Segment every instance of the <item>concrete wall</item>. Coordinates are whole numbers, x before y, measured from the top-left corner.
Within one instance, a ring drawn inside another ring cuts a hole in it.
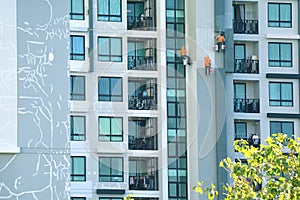
[[[7,116],[14,124],[6,123],[13,127],[6,130],[7,135],[17,136],[17,145],[21,152],[1,152],[0,157],[0,199],[24,200],[35,199],[68,199],[69,159],[68,109],[69,87],[69,80],[67,75],[68,65],[68,26],[69,12],[68,1],[54,0],[32,0],[22,1],[10,0],[1,5],[1,20],[3,15],[7,15],[12,21],[7,20],[1,21],[3,27],[9,31],[7,36],[11,42],[6,45],[7,37],[2,39],[10,59],[9,72],[3,75],[7,78],[1,81],[3,85],[8,84],[8,92],[1,91],[1,99],[11,92],[11,99],[7,102],[15,104],[10,111],[11,115]],[[6,127],[1,124],[1,128]]]

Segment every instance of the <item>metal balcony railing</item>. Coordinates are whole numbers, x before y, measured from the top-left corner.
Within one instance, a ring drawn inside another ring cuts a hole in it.
[[[143,16],[145,17],[137,16],[128,16],[127,19],[127,29],[130,30],[155,30],[156,28],[155,23],[154,16]]]
[[[129,176],[129,189],[132,190],[157,190],[158,188],[157,179],[155,175],[150,176],[146,175],[144,176]]]
[[[234,101],[234,112],[251,113],[259,113],[259,99],[243,99],[235,98]]]
[[[233,27],[234,33],[239,34],[258,34],[258,20],[239,20],[235,19],[234,21],[233,19]]]
[[[154,57],[152,56],[147,57],[145,56],[128,56],[128,70],[140,70],[151,71],[156,70],[156,66],[155,64]]]
[[[155,134],[154,136],[148,137],[134,138],[133,136],[129,136],[129,149],[132,150],[157,150],[157,138]]]
[[[134,110],[156,110],[157,108],[157,104],[155,98],[150,96],[146,97],[130,96],[129,97],[129,102],[128,100],[129,105],[129,109]]]
[[[246,59],[235,59],[234,62],[234,72],[237,73],[251,73],[258,74],[259,72],[259,62],[258,60]]]

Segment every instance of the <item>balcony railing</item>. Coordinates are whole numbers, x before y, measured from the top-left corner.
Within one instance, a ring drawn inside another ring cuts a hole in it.
[[[129,189],[132,190],[157,190],[158,188],[157,179],[155,175],[151,176],[147,176],[148,175],[144,176],[129,176]]]
[[[237,73],[251,73],[258,74],[259,72],[259,62],[258,60],[246,59],[235,59],[234,62],[234,72]]]
[[[132,150],[157,150],[157,139],[156,135],[150,137],[134,138],[133,136],[129,136],[129,149]]]
[[[127,19],[127,29],[129,30],[133,29],[134,30],[155,30],[155,24],[154,17],[150,16],[143,16],[145,17],[137,16],[128,16]]]
[[[128,70],[142,70],[151,71],[156,70],[156,66],[155,64],[154,57],[150,56],[149,57],[141,56],[128,56]]]
[[[259,99],[243,99],[235,98],[234,101],[234,112],[251,113],[259,113]]]
[[[150,96],[146,97],[130,96],[129,97],[129,109],[134,110],[156,110],[157,108],[157,106],[155,98]]]
[[[233,25],[234,33],[239,34],[258,34],[258,20],[239,20],[235,19],[234,21],[233,19]]]

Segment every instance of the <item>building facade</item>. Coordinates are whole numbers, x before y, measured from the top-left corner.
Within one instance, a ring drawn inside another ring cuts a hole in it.
[[[206,184],[215,183],[220,191],[222,185],[231,179],[219,166],[219,161],[227,156],[244,160],[242,156],[234,151],[233,142],[241,138],[260,143],[273,133],[282,132],[292,137],[298,136],[300,115],[299,106],[299,0],[284,1],[276,0],[216,0],[212,1],[196,0],[73,0],[66,1],[48,0],[31,0],[27,2],[12,0],[1,7],[0,30],[1,59],[7,68],[3,67],[2,77],[0,105],[4,108],[1,115],[0,166],[0,199],[26,199],[121,200],[130,193],[138,200],[182,200],[202,198],[191,189],[202,179]],[[218,45],[216,38],[220,35],[225,36],[225,42]]]

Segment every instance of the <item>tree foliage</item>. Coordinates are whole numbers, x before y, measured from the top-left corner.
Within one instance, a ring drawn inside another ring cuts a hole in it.
[[[257,148],[248,144],[248,142],[244,140],[235,141],[234,145],[236,151],[242,153],[247,161],[243,162],[240,160],[232,160],[228,157],[220,162],[220,167],[224,168],[230,175],[232,179],[232,183],[228,183],[223,186],[223,192],[226,200],[247,199],[249,200],[254,199],[275,200],[273,199],[284,200],[295,200],[300,199],[300,160],[299,156],[300,146],[300,138],[294,139],[289,138],[285,135],[280,133],[269,137],[265,140],[266,145],[262,144]],[[203,182],[199,182],[194,188],[195,191],[201,194],[206,193],[210,200],[214,199],[218,193],[215,191],[214,186],[204,188]]]

